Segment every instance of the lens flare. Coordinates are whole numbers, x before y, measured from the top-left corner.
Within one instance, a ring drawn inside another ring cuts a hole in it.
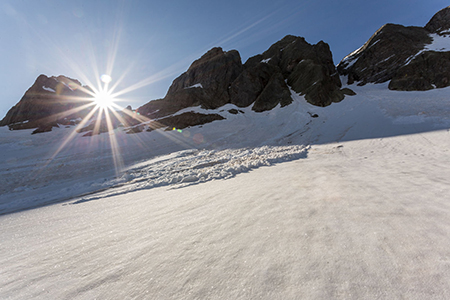
[[[112,80],[111,76],[106,74],[102,74],[100,78],[102,82],[107,84],[111,82]]]
[[[99,69],[99,63],[95,54],[95,47],[88,39],[86,43],[86,50],[87,60],[92,67],[91,77],[83,69],[84,64],[77,63],[57,44],[50,38],[43,37],[52,48],[56,50],[62,62],[75,72],[83,84],[77,81],[64,84],[62,88],[68,85],[71,89],[80,95],[70,100],[83,103],[53,117],[60,119],[82,112],[86,116],[80,120],[77,126],[60,144],[46,164],[50,164],[64,148],[70,147],[70,143],[83,131],[83,136],[92,136],[110,132],[106,136],[109,140],[116,175],[118,177],[124,165],[120,150],[119,139],[130,139],[130,137],[125,138],[120,130],[115,130],[120,127],[129,128],[138,124],[147,124],[149,131],[155,130],[155,134],[160,134],[187,149],[192,147],[191,142],[186,142],[186,136],[191,136],[187,130],[176,129],[181,135],[168,134],[163,130],[156,130],[164,127],[163,124],[139,113],[125,109],[118,104],[130,100],[122,97],[126,94],[164,79],[179,74],[179,64],[174,65],[158,73],[152,75],[136,83],[123,87],[125,78],[139,61],[131,62],[127,69],[119,73],[114,72],[114,65],[117,55],[122,28],[119,21],[110,38],[111,43],[107,54],[106,69],[101,73]],[[144,149],[152,149],[150,145],[137,135],[133,135],[131,139]],[[82,17],[82,10],[74,12],[75,17]],[[202,143],[204,137],[198,136],[195,142]],[[95,147],[95,140],[88,144]],[[192,61],[189,57],[185,61]],[[111,74],[115,74],[113,80]]]

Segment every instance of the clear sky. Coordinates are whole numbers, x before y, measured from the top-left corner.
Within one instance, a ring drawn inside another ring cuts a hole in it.
[[[121,96],[124,100],[120,105],[131,105],[135,108],[151,100],[163,97],[172,81],[189,67],[190,63],[212,47],[219,46],[226,50],[235,49],[239,51],[243,62],[252,56],[263,52],[272,44],[288,34],[303,36],[310,44],[323,40],[329,44],[336,64],[345,56],[361,46],[378,28],[387,23],[424,26],[435,13],[450,4],[443,0],[382,0],[374,1],[352,0],[238,0],[219,1],[209,0],[73,0],[69,1],[53,0],[1,0],[0,8],[0,119],[17,102],[40,74],[53,75],[63,75],[78,79],[83,83],[94,82],[103,74],[111,75],[113,84],[118,84],[117,90],[133,87],[140,87]]]

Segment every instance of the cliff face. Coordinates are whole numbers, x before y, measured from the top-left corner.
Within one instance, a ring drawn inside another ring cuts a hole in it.
[[[390,81],[389,88],[393,90],[426,90],[445,87],[450,85],[450,62],[449,58],[450,44],[450,6],[436,13],[425,27],[406,27],[401,25],[389,24],[383,26],[359,49],[346,57],[340,62],[337,68],[341,75],[347,75],[349,85],[357,81],[359,86],[368,83],[380,83]]]
[[[176,112],[187,107],[200,106],[207,109],[214,109],[230,103],[240,107],[246,107],[251,106],[256,113],[272,109],[278,105],[285,106],[291,104],[289,85],[295,91],[305,95],[306,100],[315,105],[326,106],[332,103],[341,101],[344,97],[344,92],[340,90],[341,84],[337,71],[333,63],[332,55],[328,45],[323,42],[313,45],[306,42],[304,38],[292,36],[286,36],[263,53],[250,58],[246,63],[242,65],[239,53],[234,50],[225,52],[220,48],[213,48],[192,64],[187,71],[174,80],[165,97],[161,99],[152,101],[138,108],[138,112],[144,116],[152,118],[160,118]]]
[[[9,110],[5,117],[0,122],[0,126],[4,126],[8,125],[11,129],[16,129],[39,128],[43,131],[47,131],[58,124],[73,124],[75,119],[82,118],[88,114],[89,110],[82,108],[91,96],[85,92],[88,87],[83,87],[79,81],[64,76],[52,77],[48,77],[44,75],[40,75],[35,82],[26,92],[19,102]]]
[[[344,99],[344,93],[340,90],[341,84],[336,68],[333,62],[332,54],[328,45],[322,41],[315,45],[308,44],[303,37],[287,36],[273,45],[266,51],[263,54],[252,57],[245,64],[247,68],[255,68],[260,62],[265,62],[276,69],[287,83],[295,92],[303,94],[308,102],[314,105],[321,106],[326,106],[334,102],[338,102]]]

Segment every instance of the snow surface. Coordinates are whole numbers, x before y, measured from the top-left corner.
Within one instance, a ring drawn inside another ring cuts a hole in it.
[[[52,88],[44,86],[42,86],[43,89],[47,91],[54,92],[55,94],[56,91]]]
[[[425,51],[447,52],[450,51],[450,36],[435,34],[430,34],[431,38],[432,36],[433,42],[430,44],[425,46]]]
[[[369,84],[363,87],[350,86],[358,94],[325,108],[310,106],[302,96],[293,94],[294,102],[289,106],[255,114],[250,107],[235,115],[227,111],[235,106],[230,105],[211,112],[222,114],[227,119],[183,130],[142,132],[138,134],[125,134],[121,127],[112,133],[83,138],[79,133],[58,152],[60,145],[74,132],[74,128],[60,128],[48,133],[31,135],[31,130],[15,131],[0,128],[0,214],[0,299],[446,299],[450,298],[450,183],[450,88],[423,92],[398,92],[388,90],[387,84]],[[195,107],[196,112],[212,113]]]
[[[420,51],[415,55],[407,59],[406,64],[407,65],[416,57],[422,53],[428,51],[442,52],[446,52],[450,51],[450,37],[449,35],[429,34],[429,35],[432,39],[432,43],[427,45]]]
[[[198,84],[195,84],[191,86],[185,88],[185,89],[196,88],[203,88],[202,84],[200,83],[196,83]]]

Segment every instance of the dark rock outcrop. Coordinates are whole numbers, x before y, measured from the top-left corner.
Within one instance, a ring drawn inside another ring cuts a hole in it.
[[[356,81],[361,85],[368,83],[382,83],[391,80],[395,75],[398,69],[421,50],[432,41],[428,31],[420,27],[406,27],[401,25],[387,24],[382,27],[359,49],[345,58],[338,64],[337,69],[341,75],[348,75],[348,83],[352,84]]]
[[[368,83],[381,83],[390,81],[389,88],[393,90],[403,90],[407,91],[420,90],[425,90],[450,86],[450,74],[449,70],[450,60],[449,52],[438,52],[430,50],[426,46],[432,43],[437,34],[442,35],[450,34],[450,6],[436,13],[425,27],[406,27],[401,25],[387,24],[382,27],[359,49],[342,60],[337,68],[341,75],[348,75],[348,83],[352,84],[357,81],[359,86]]]
[[[157,118],[169,115],[187,107],[200,106],[206,109],[214,109],[222,106],[230,102],[229,99],[228,89],[232,82],[236,79],[243,69],[239,53],[236,50],[225,52],[220,48],[213,48],[205,54],[199,59],[193,62],[187,71],[174,80],[168,91],[166,96],[162,99],[150,102],[137,109],[141,115],[153,118]]]
[[[70,125],[74,123],[76,119],[83,118],[89,113],[90,109],[81,107],[92,97],[87,92],[89,88],[81,85],[79,81],[64,76],[52,77],[48,77],[44,75],[40,75],[35,82],[26,92],[20,101],[8,111],[6,115],[0,122],[0,126],[9,126],[11,130],[22,129],[38,128],[34,133],[44,132],[49,131],[58,124]]]
[[[206,124],[217,120],[221,120],[226,119],[218,114],[205,114],[193,112],[186,112],[181,114],[173,116],[166,117],[149,123],[149,131],[156,129],[162,128],[166,128],[170,130],[173,129],[184,129],[188,127]]]
[[[412,91],[421,91],[450,86],[450,52],[441,52],[427,51],[420,54],[408,64],[401,67],[397,72],[389,84],[389,89],[393,90]]]
[[[252,109],[257,112],[260,112],[272,109],[280,103],[282,107],[291,104],[292,100],[289,89],[285,82],[280,70],[277,66],[273,66],[266,63],[260,63],[246,68],[233,83],[230,87],[229,91],[230,95],[230,102],[239,107],[246,107],[254,103]]]
[[[166,95],[163,99],[153,100],[137,109],[141,115],[149,118],[156,119],[167,116],[187,107],[199,106],[206,109],[215,109],[229,103],[242,107],[252,106],[252,110],[259,112],[270,110],[279,105],[283,107],[289,105],[292,101],[291,94],[288,85],[295,91],[304,95],[307,101],[317,106],[326,106],[332,103],[341,101],[344,97],[344,92],[340,90],[341,83],[328,45],[323,42],[313,45],[306,42],[304,38],[292,36],[286,36],[262,54],[249,58],[243,66],[239,54],[236,50],[225,52],[220,48],[213,48],[192,64],[187,71],[174,80]]]
[[[198,90],[200,88],[204,97],[198,99],[199,103],[203,108],[214,109],[229,103],[228,89],[232,82],[236,79],[243,69],[239,53],[235,50],[225,52],[220,48],[213,48],[205,54],[199,59],[193,62],[187,71],[175,80],[169,88],[166,98],[176,94],[183,93],[192,88]]]
[[[234,114],[235,114],[235,115],[240,113],[244,114],[244,111],[236,109],[233,108],[233,109],[228,110],[229,113]]]
[[[245,64],[246,68],[251,68],[262,62],[264,62],[279,69],[283,77],[295,92],[305,95],[305,99],[312,104],[319,106],[326,106],[334,102],[338,102],[344,99],[344,94],[340,91],[341,85],[340,79],[333,61],[332,54],[328,45],[322,41],[315,45],[308,44],[304,38],[289,35],[273,45],[266,51],[263,54],[252,57]]]
[[[426,24],[425,29],[432,33],[435,33],[442,34],[447,31],[447,34],[450,29],[450,6],[441,10],[433,16],[431,20]]]

